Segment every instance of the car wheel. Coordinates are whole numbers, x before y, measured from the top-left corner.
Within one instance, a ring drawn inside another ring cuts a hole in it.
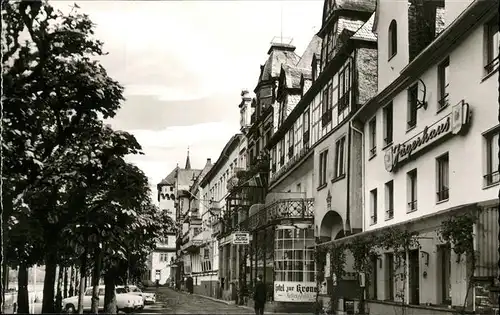
[[[66,311],[66,313],[71,314],[76,313],[76,310],[74,305],[72,304],[68,304],[65,309]]]

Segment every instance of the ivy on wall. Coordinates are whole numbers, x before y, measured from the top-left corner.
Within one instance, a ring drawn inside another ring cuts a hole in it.
[[[467,213],[451,217],[443,221],[438,234],[441,240],[451,245],[453,250],[457,256],[457,264],[464,255],[467,262],[469,277],[466,294],[465,296],[461,314],[465,314],[468,299],[473,286],[474,274],[476,267],[477,257],[477,253],[474,248],[474,237],[473,228],[477,221],[477,215],[474,213]]]

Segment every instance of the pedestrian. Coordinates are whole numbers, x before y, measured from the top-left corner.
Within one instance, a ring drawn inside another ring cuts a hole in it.
[[[254,295],[253,300],[254,298],[254,304],[255,314],[258,315],[263,315],[264,313],[264,307],[267,297],[267,292],[266,286],[263,282],[263,278],[262,275],[258,275],[258,280],[255,286]]]

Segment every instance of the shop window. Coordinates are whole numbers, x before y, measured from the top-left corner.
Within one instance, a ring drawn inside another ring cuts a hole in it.
[[[275,234],[275,249],[274,253],[275,271],[275,281],[306,282],[314,282],[314,248],[314,232],[312,228],[306,229],[301,229],[290,227],[277,227]]]

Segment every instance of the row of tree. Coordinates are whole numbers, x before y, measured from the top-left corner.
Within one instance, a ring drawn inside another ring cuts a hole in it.
[[[141,154],[141,147],[132,134],[114,130],[103,121],[114,117],[123,100],[123,87],[109,76],[98,60],[103,54],[103,43],[94,38],[94,25],[86,14],[80,13],[76,4],[69,14],[56,10],[46,1],[2,1],[3,34],[2,39],[3,86],[2,101],[2,183],[3,271],[8,266],[18,269],[18,313],[29,313],[27,269],[36,264],[45,265],[42,313],[59,312],[55,294],[57,266],[61,269],[71,266],[79,266],[79,313],[83,312],[82,304],[86,277],[91,276],[93,288],[92,310],[97,313],[99,280],[103,278],[105,285],[105,307],[107,313],[116,313],[114,286],[118,282],[126,283],[141,276],[148,256],[158,240],[174,227],[168,216],[158,212],[152,201],[147,178],[141,170],[125,160],[128,155]]]

